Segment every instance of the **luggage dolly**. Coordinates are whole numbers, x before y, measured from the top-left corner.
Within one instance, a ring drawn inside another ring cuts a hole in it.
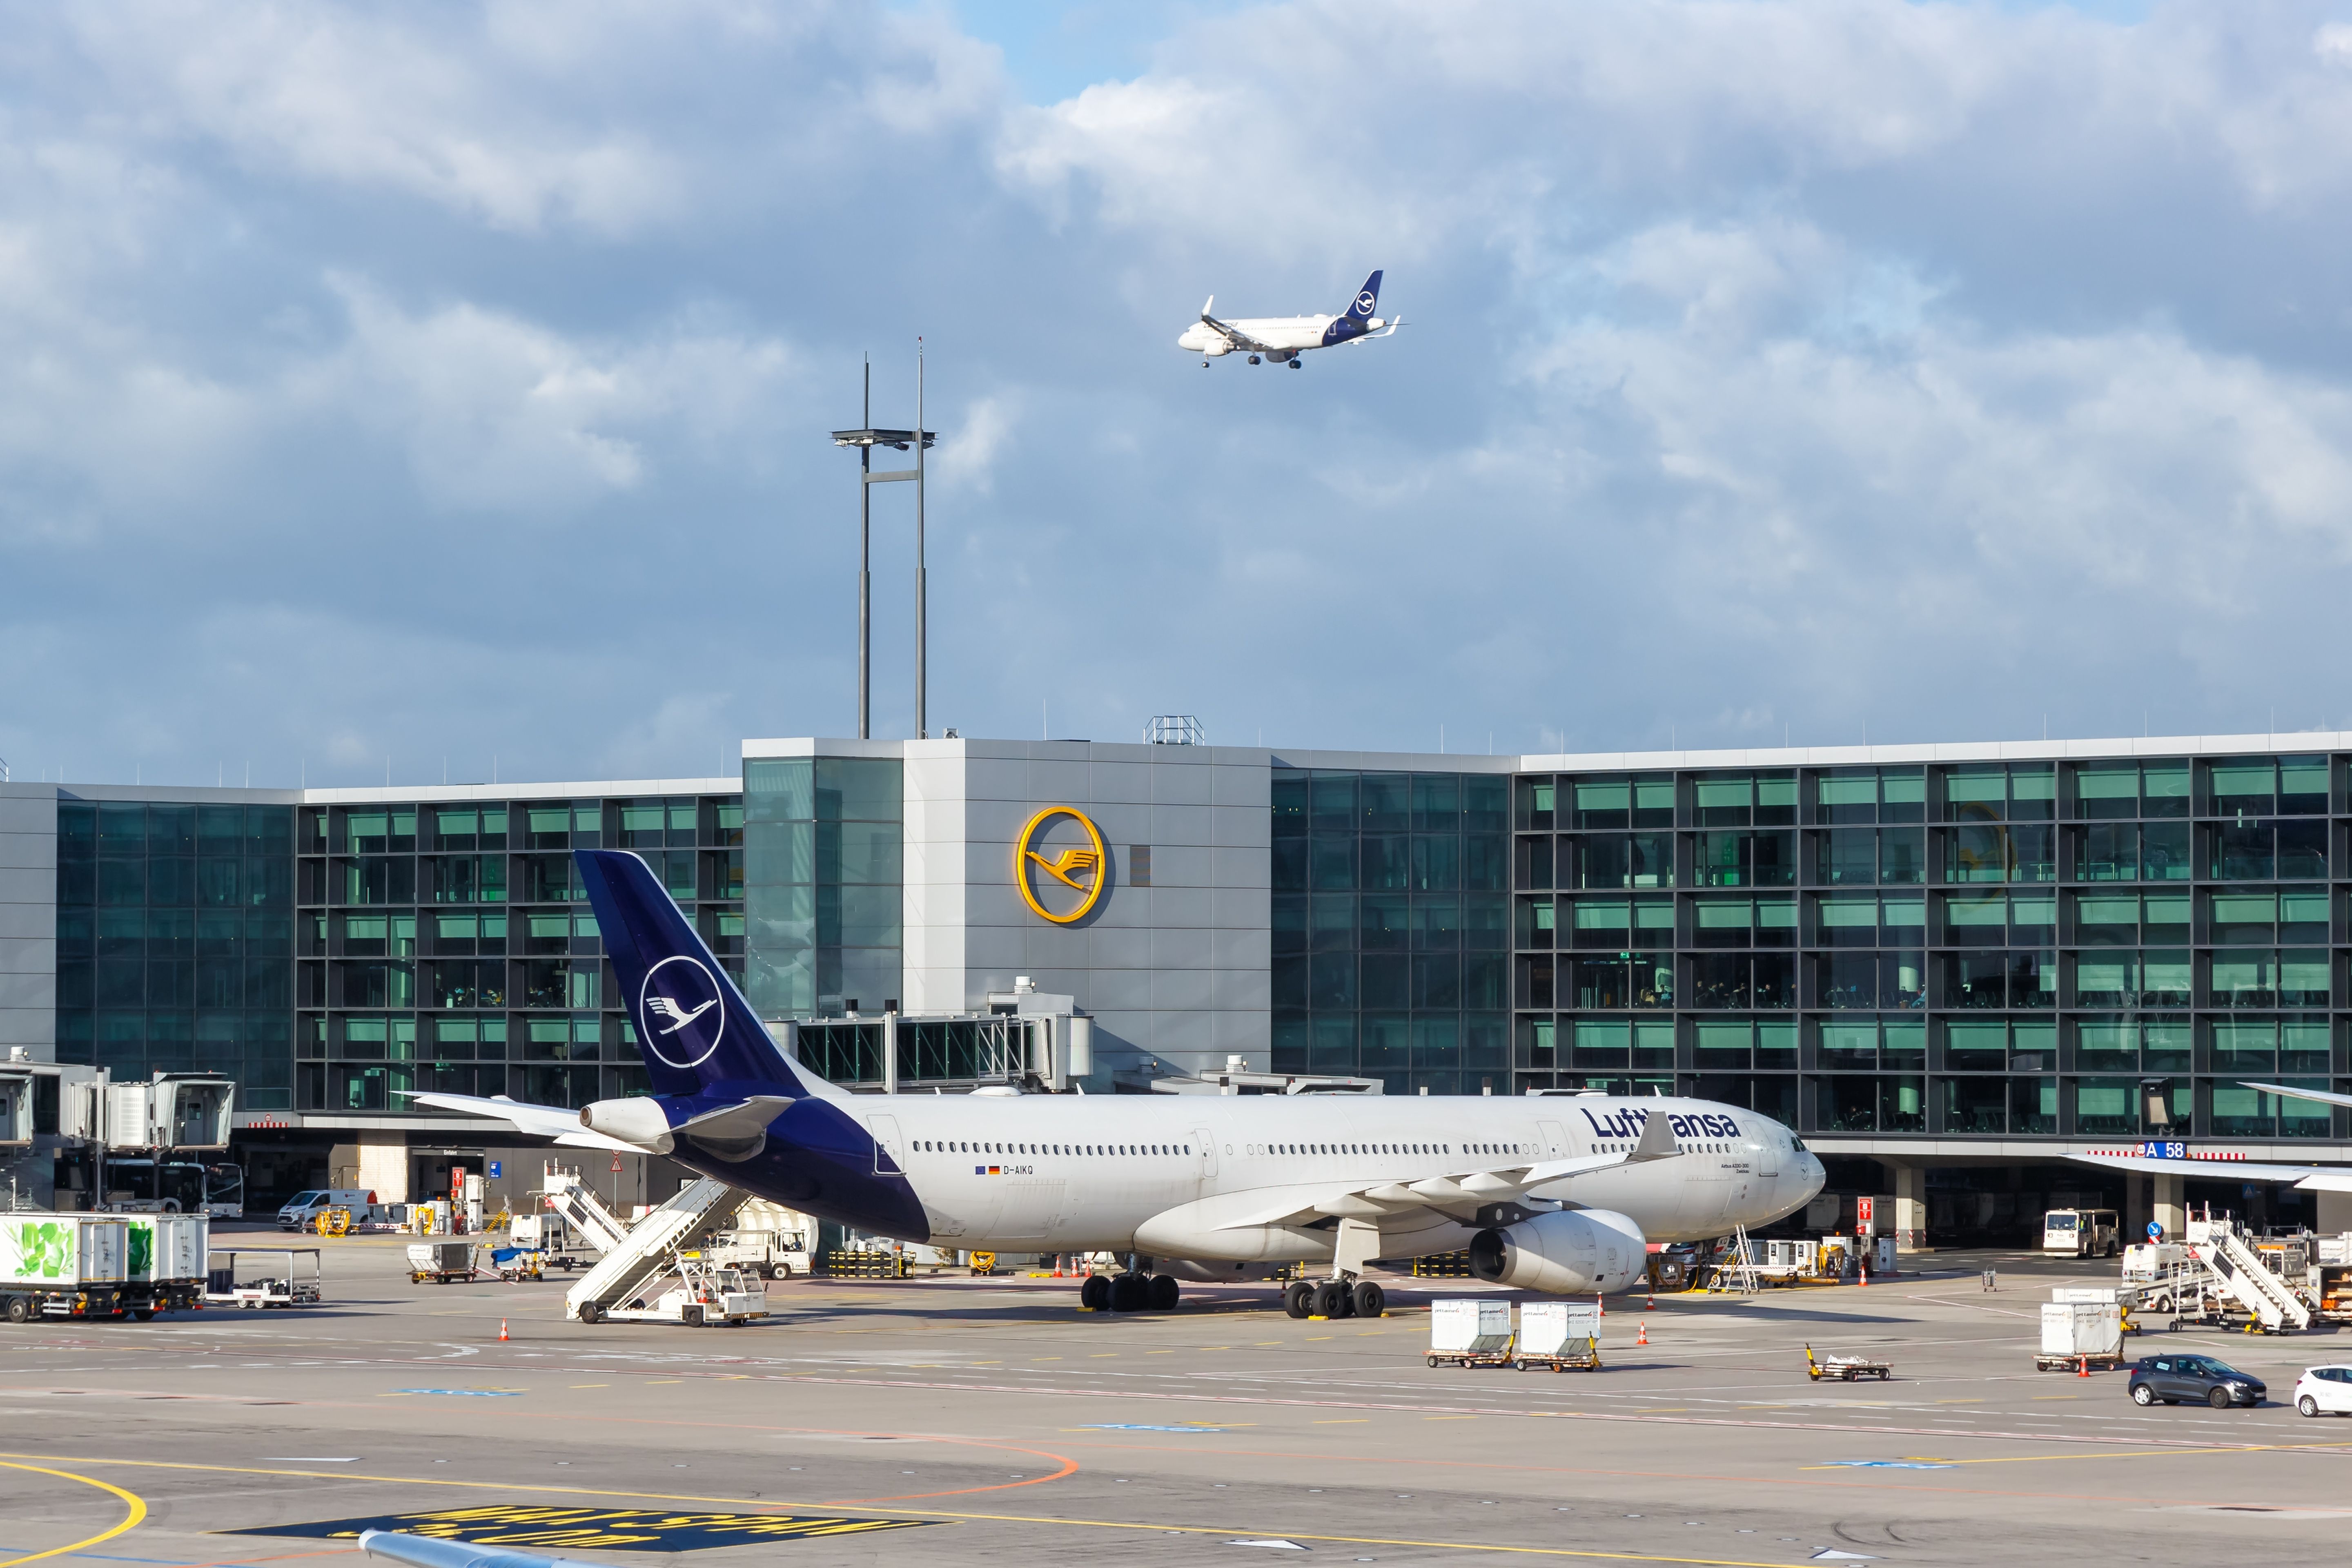
[[[1883,1381],[1891,1379],[1891,1364],[1857,1356],[1827,1355],[1817,1359],[1809,1343],[1804,1345],[1809,1374],[1814,1382],[1828,1377],[1849,1382],[1874,1375]]]

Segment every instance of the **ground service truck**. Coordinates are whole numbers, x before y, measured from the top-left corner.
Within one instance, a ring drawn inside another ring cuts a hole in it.
[[[123,1216],[13,1211],[0,1215],[0,1312],[12,1323],[24,1323],[36,1317],[111,1317],[121,1312],[126,1294],[131,1220]]]

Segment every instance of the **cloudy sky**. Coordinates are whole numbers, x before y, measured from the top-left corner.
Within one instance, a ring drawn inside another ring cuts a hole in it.
[[[118,0],[5,6],[0,31],[0,749],[20,779],[357,784],[708,773],[747,735],[854,733],[856,482],[824,432],[857,422],[861,357],[874,356],[877,422],[910,423],[919,335],[939,447],[930,504],[933,729],[1129,740],[1153,712],[1198,713],[1215,741],[1478,752],[2352,728],[2352,3],[1905,5],[1898,0],[887,5],[734,0],[381,5]],[[1337,310],[1375,265],[1405,331],[1288,370],[1202,364],[1172,344],[1205,295],[1240,314]],[[877,491],[877,733],[911,732],[911,493]]]

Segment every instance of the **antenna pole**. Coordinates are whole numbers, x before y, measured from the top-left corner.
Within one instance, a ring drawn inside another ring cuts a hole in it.
[[[861,474],[861,536],[858,585],[859,647],[857,708],[859,739],[870,739],[870,691],[871,635],[870,605],[870,498],[871,440],[860,445]],[[871,428],[871,371],[869,355],[865,363],[864,427]]]
[[[918,415],[915,436],[916,463],[916,658],[915,689],[918,739],[927,739],[927,572],[925,563],[925,449],[927,443],[923,414],[924,363],[921,341],[919,337],[918,374]]]

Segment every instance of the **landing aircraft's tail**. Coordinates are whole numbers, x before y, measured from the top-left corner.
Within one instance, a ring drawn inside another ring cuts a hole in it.
[[[1375,316],[1383,271],[1376,268],[1369,276],[1342,316],[1360,328],[1368,324]]]
[[[840,1099],[844,1093],[787,1058],[723,968],[642,858],[623,850],[577,850],[574,856],[652,1086],[658,1095],[691,1096],[706,1090],[739,1099],[763,1088],[796,1098]]]

